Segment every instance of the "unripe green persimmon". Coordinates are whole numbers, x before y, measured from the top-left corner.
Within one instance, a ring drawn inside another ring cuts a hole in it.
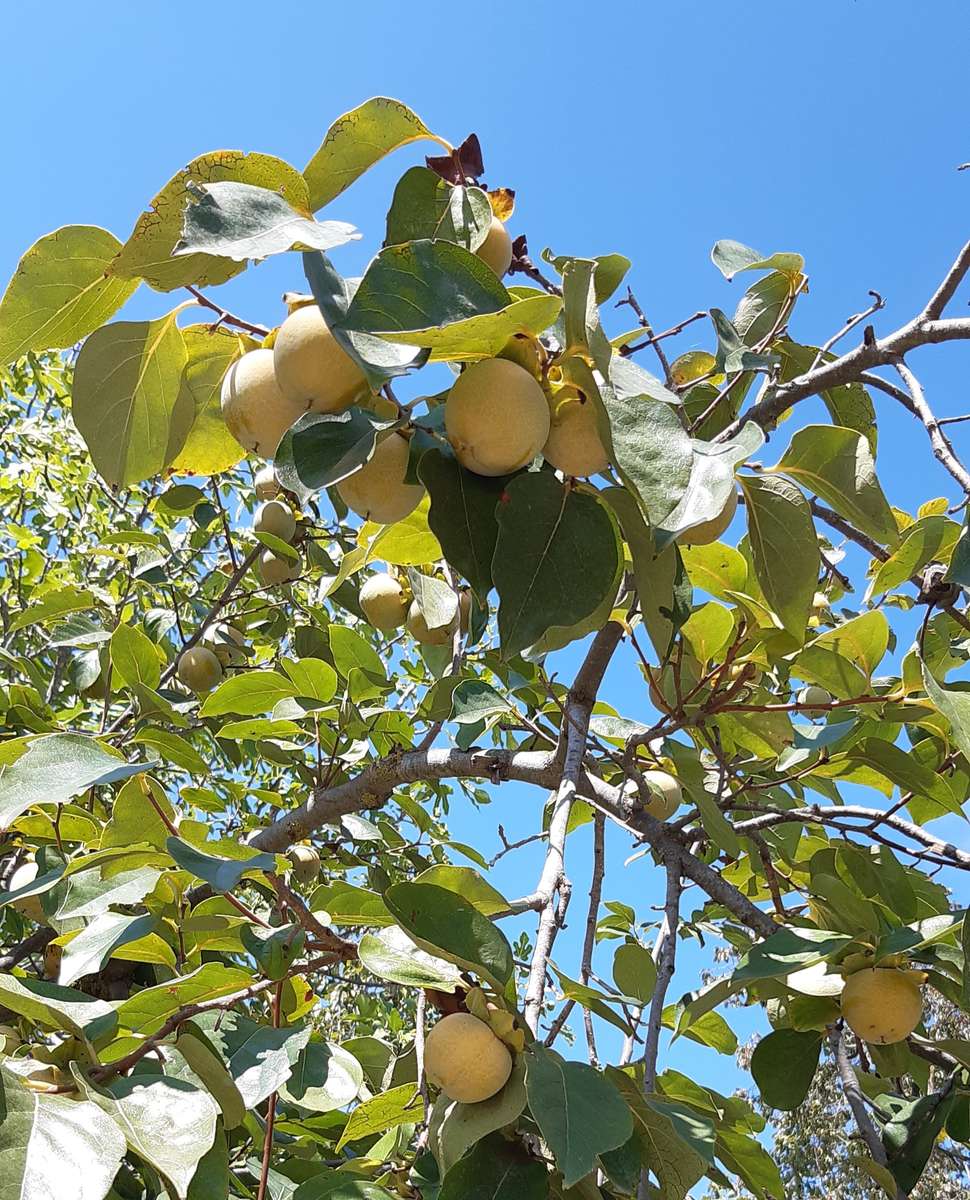
[[[291,582],[299,577],[302,568],[299,560],[292,561],[267,549],[260,557],[258,561],[258,572],[263,583],[267,586],[276,586]]]
[[[180,681],[191,690],[198,693],[210,691],[220,682],[223,676],[222,664],[214,651],[198,644],[186,650],[178,659],[177,674]]]
[[[512,240],[503,222],[493,215],[488,232],[484,240],[475,252],[493,271],[500,278],[506,274],[511,264],[512,258]]]
[[[600,437],[594,403],[574,392],[556,397],[552,411],[550,432],[542,452],[547,462],[568,476],[583,477],[596,474],[606,469],[610,460]]]
[[[460,462],[470,471],[485,476],[498,476],[512,472],[528,464],[541,451],[550,434],[550,413],[545,394],[536,379],[520,366],[505,359],[491,359],[475,363],[467,367],[453,385],[446,401],[445,424],[448,437]]]
[[[680,806],[683,797],[681,785],[675,777],[666,771],[658,770],[648,770],[642,773],[642,778],[653,794],[651,800],[641,806],[643,811],[660,821],[666,821]]]
[[[320,859],[319,854],[315,848],[306,844],[294,844],[287,852],[287,856],[291,864],[294,877],[303,885],[311,883],[317,878],[320,866]]]
[[[287,543],[292,542],[296,532],[296,521],[290,506],[279,500],[271,500],[263,503],[256,512],[253,524],[254,531],[270,534]]]
[[[214,653],[223,666],[237,666],[246,663],[246,655],[242,649],[237,649],[245,646],[245,635],[235,627],[226,623],[218,623],[207,628],[202,639],[203,645]]]
[[[307,409],[307,403],[286,398],[278,386],[274,370],[273,350],[261,348],[246,353],[231,365],[223,380],[221,394],[222,414],[229,432],[246,449],[266,458],[273,456],[283,435]]]
[[[407,614],[406,627],[408,631],[420,644],[429,645],[451,645],[454,635],[454,623],[430,629],[416,601],[411,604]]]
[[[288,401],[315,412],[328,413],[340,412],[349,407],[366,385],[365,377],[356,364],[342,348],[330,332],[317,305],[313,303],[296,308],[285,320],[277,333],[273,350],[276,377],[281,391]]]
[[[386,573],[379,573],[368,578],[362,586],[359,593],[359,603],[368,621],[374,628],[387,631],[403,627],[408,611],[408,603],[401,586],[397,579]]]
[[[738,504],[738,497],[736,489],[732,488],[724,507],[716,517],[694,526],[678,535],[677,539],[680,543],[688,545],[706,545],[717,541],[724,533],[730,525],[736,512]]]
[[[800,705],[808,707],[817,706],[826,706],[832,703],[833,696],[824,688],[817,685],[809,685],[801,690],[798,694],[797,701]]]
[[[278,496],[281,490],[276,476],[275,469],[272,465],[268,464],[256,471],[254,478],[254,491],[258,500],[271,500]]]
[[[376,444],[373,455],[361,468],[337,484],[337,491],[349,508],[360,516],[378,524],[392,524],[407,517],[420,502],[425,494],[424,486],[405,483],[409,454],[409,441],[395,432]]]

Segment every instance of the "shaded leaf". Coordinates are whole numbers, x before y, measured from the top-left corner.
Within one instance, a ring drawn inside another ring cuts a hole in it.
[[[452,963],[424,951],[399,927],[393,926],[376,934],[365,934],[359,944],[359,956],[362,965],[377,977],[407,986],[429,988],[452,993],[463,984],[461,973]]]
[[[443,1178],[438,1200],[544,1200],[549,1194],[548,1170],[543,1163],[527,1156],[523,1148],[496,1135],[478,1143],[468,1155],[452,1167]]]
[[[799,1032],[793,1029],[778,1029],[761,1038],[752,1055],[751,1071],[765,1104],[784,1111],[791,1111],[799,1107],[806,1098],[817,1068],[821,1049],[821,1036],[815,1031]]]

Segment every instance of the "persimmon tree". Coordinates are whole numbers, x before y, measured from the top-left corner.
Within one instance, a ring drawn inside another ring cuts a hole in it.
[[[718,242],[712,260],[725,276],[752,280],[732,315],[711,307],[657,333],[627,283],[627,258],[531,252],[514,225],[514,192],[487,184],[477,138],[452,146],[397,100],[374,99],[336,121],[303,172],[270,155],[219,150],[197,158],[163,186],[124,242],[95,226],[65,226],[27,250],[0,303],[3,421],[0,505],[7,547],[0,570],[4,725],[0,753],[3,1057],[0,1066],[0,1197],[407,1197],[682,1197],[702,1181],[736,1195],[785,1196],[762,1112],[797,1112],[821,1069],[855,1128],[840,1152],[891,1198],[912,1193],[935,1145],[948,1146],[956,1180],[970,1133],[970,1042],[923,1016],[923,998],[953,1015],[970,1008],[963,907],[970,853],[958,845],[970,760],[967,473],[907,358],[919,346],[970,339],[970,318],[949,314],[970,265],[969,244],[906,325],[878,334],[880,296],[818,347],[797,341],[794,311],[809,283],[802,256]],[[542,842],[542,870],[521,896],[505,896],[489,878],[491,853],[516,854],[514,841],[469,847],[448,832],[457,805],[501,804],[506,780],[534,787],[530,840]],[[340,247],[361,235],[343,220],[317,217],[383,155],[422,139],[437,152],[402,175],[361,279],[339,273]],[[733,1053],[732,1018],[743,1004],[766,1017],[750,1065],[758,1108],[662,1061],[669,1035]],[[893,506],[876,473],[879,407],[905,408],[928,501],[912,514]],[[217,287],[276,253],[292,264],[292,293],[245,314],[223,307]],[[606,828],[625,841],[643,906],[609,902]],[[600,695],[605,672],[627,655],[644,685],[611,706]],[[671,988],[680,945],[707,947],[711,970]],[[156,317],[116,318],[141,283],[158,294]],[[566,919],[585,931],[577,961],[562,951]],[[671,350],[682,333],[710,349]],[[530,923],[512,945],[509,918]]]

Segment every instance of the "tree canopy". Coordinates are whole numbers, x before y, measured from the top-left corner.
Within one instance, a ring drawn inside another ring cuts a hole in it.
[[[906,357],[919,347],[970,339],[970,318],[948,315],[970,269],[970,243],[910,321],[879,334],[880,295],[818,347],[797,341],[795,306],[809,303],[803,256],[718,241],[712,265],[747,285],[733,314],[707,307],[662,332],[651,327],[622,254],[562,255],[510,235],[515,191],[489,181],[475,135],[454,146],[399,101],[377,97],[335,120],[303,172],[271,155],[220,150],[200,155],[163,185],[124,241],[96,226],[64,226],[27,249],[0,303],[0,519],[7,543],[0,569],[0,941],[0,1197],[339,1200],[682,1198],[696,1187],[760,1198],[813,1195],[805,1154],[783,1173],[770,1141],[824,1094],[857,1195],[910,1196],[926,1169],[935,1194],[966,1177],[970,1138],[970,935],[963,920],[970,852],[959,845],[970,775],[969,474]],[[530,891],[510,897],[494,886],[492,848],[460,842],[448,828],[455,807],[500,802],[504,782],[532,785],[542,868]],[[383,240],[359,279],[338,272],[340,247],[362,236],[350,224],[318,215],[384,155],[415,141],[438,143],[393,189]],[[733,1055],[740,1007],[763,1010],[767,1031],[747,1058],[754,1095],[728,1095],[663,1063],[664,1033]],[[879,406],[905,408],[927,500],[913,513],[893,506],[877,474]],[[282,253],[292,263],[294,291],[255,314],[228,311],[215,290],[257,261]],[[606,827],[619,828],[646,898],[641,909],[607,899]],[[643,685],[619,710],[600,697],[605,673],[626,655]],[[670,986],[685,941],[707,950],[710,966],[677,995]],[[158,295],[151,319],[116,319],[142,283]],[[556,951],[567,917],[585,933],[577,961]],[[574,832],[591,826],[591,860],[576,858]],[[532,932],[512,939],[502,923],[526,916]],[[671,350],[686,329],[710,349]]]

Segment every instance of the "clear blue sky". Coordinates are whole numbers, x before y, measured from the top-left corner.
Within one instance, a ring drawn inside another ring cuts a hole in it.
[[[264,151],[303,167],[334,117],[375,93],[399,97],[454,143],[473,130],[483,143],[488,180],[518,192],[512,232],[527,234],[535,255],[543,245],[578,255],[620,250],[635,261],[630,280],[658,328],[715,303],[730,311],[741,288],[723,283],[707,257],[714,240],[729,236],[762,249],[802,251],[812,283],[792,326],[799,340],[820,342],[867,302],[872,287],[889,300],[878,326],[886,331],[916,311],[968,234],[970,175],[954,168],[970,158],[966,71],[970,32],[966,0],[815,0],[811,3],[682,0],[678,3],[560,1],[499,7],[377,0],[358,3],[212,4],[48,1],[5,12],[5,118],[0,135],[5,182],[0,240],[0,279],[7,280],[25,247],[63,223],[99,223],[125,239],[136,216],[170,175],[195,155],[218,147]],[[880,467],[892,502],[905,507],[953,490],[922,444],[923,432],[881,400]],[[360,227],[364,242],[337,252],[340,269],[353,274],[379,244],[392,183],[426,148],[416,145],[378,167],[327,211]],[[302,286],[297,259],[267,263],[221,291],[230,307],[267,323],[280,319],[279,293]],[[914,358],[939,414],[970,411],[970,348],[950,346]],[[485,814],[460,818],[457,831],[495,848],[494,823],[525,832],[536,825],[537,796],[508,787]],[[610,839],[614,878],[604,895],[648,905],[658,893],[649,858],[623,871],[624,846]],[[579,833],[568,846],[575,891],[572,923],[557,956],[565,968],[575,968],[589,845]],[[738,1078],[728,1060],[686,1046],[672,1061],[728,1091]],[[498,882],[511,894],[532,889],[538,858],[526,850],[502,863]],[[632,672],[618,666],[609,677],[608,698],[630,716],[642,715],[641,690]],[[686,952],[671,995],[697,985],[698,956]],[[142,289],[129,311],[160,315],[169,300]],[[709,331],[698,324],[677,347],[709,346]],[[780,432],[764,455],[771,462],[785,445]],[[953,430],[958,445],[970,436],[968,425]]]

